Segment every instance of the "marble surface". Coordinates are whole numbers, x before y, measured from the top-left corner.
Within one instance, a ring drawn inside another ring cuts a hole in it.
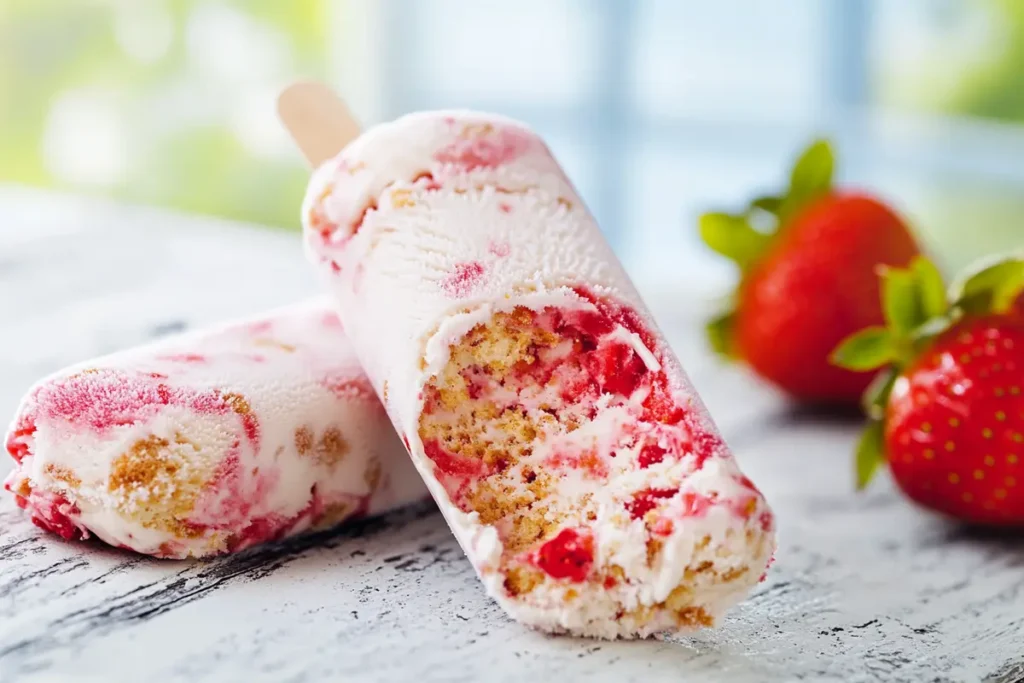
[[[980,534],[932,517],[905,504],[884,477],[865,496],[852,493],[850,453],[858,424],[794,410],[741,372],[712,362],[694,334],[694,312],[679,304],[683,296],[651,291],[653,307],[749,475],[759,484],[779,514],[781,546],[769,577],[716,630],[661,641],[607,642],[544,636],[511,623],[484,594],[440,516],[429,504],[356,525],[208,562],[167,562],[140,558],[96,544],[67,543],[36,530],[6,495],[0,497],[0,681],[432,681],[546,680],[553,671],[566,680],[761,683],[776,681],[979,681],[1005,683],[1024,681],[1024,537]],[[33,379],[66,364],[200,324],[293,301],[315,292],[295,235],[0,186],[0,412],[10,416]]]

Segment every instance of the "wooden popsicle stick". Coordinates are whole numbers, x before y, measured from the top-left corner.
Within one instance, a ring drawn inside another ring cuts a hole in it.
[[[308,162],[314,168],[339,153],[346,145],[360,134],[360,128],[344,101],[327,85],[317,82],[297,82],[286,87],[279,95],[277,101],[278,116]]]

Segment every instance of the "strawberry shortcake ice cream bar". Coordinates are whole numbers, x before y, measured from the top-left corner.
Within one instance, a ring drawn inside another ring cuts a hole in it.
[[[417,113],[370,129],[314,172],[303,209],[306,249],[333,294],[357,354],[424,480],[491,596],[515,619],[544,630],[609,638],[634,637],[709,626],[763,577],[775,547],[775,519],[758,489],[741,472],[682,369],[585,206],[542,140],[524,125],[498,116],[462,111]]]
[[[164,558],[204,557],[233,551],[423,499],[428,495],[350,348],[338,318],[324,302],[307,302],[256,318],[166,340],[71,367],[37,383],[23,401],[5,443],[17,464],[5,484],[37,525],[69,539],[97,538],[116,546]]]

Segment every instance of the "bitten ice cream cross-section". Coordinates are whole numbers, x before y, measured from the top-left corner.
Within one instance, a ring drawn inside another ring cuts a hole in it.
[[[543,141],[523,124],[494,115],[455,111],[416,113],[368,130],[314,172],[303,209],[305,247],[334,297],[356,353],[418,469],[490,595],[515,619],[546,630],[604,637],[631,637],[709,626],[763,577],[775,547],[775,520],[762,495],[738,467],[680,365],[588,211]]]

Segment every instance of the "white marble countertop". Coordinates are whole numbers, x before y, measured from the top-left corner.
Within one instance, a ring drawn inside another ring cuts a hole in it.
[[[431,505],[210,562],[173,562],[143,559],[93,543],[68,543],[35,529],[7,495],[0,496],[0,681],[458,681],[549,680],[552,671],[565,680],[763,683],[774,681],[980,681],[1004,683],[1024,682],[1024,538],[979,534],[929,516],[905,504],[884,477],[866,496],[852,493],[850,453],[857,423],[795,411],[737,370],[720,367],[704,354],[681,296],[651,296],[654,308],[745,469],[770,499],[780,519],[780,551],[766,581],[715,630],[665,641],[603,642],[541,635],[511,623],[485,595],[441,518]],[[294,235],[0,186],[0,413],[10,416],[33,379],[60,366],[174,331],[290,302],[316,291]]]

